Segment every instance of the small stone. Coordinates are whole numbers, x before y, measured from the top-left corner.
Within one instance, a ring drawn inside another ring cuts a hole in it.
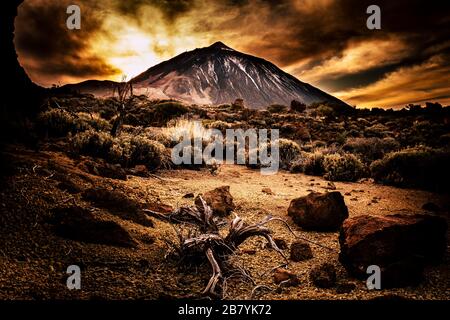
[[[194,198],[195,194],[193,193],[187,193],[182,197],[185,198]]]
[[[284,239],[280,238],[275,238],[274,241],[278,248],[282,250],[288,249],[287,248],[288,246],[286,241]]]
[[[336,190],[336,187],[334,183],[332,182],[328,182],[326,189],[331,190]]]
[[[310,279],[316,287],[323,288],[330,288],[336,285],[336,272],[335,268],[332,264],[328,263],[324,263],[314,268],[310,271]]]
[[[299,284],[300,282],[298,278],[295,274],[288,270],[283,268],[277,268],[275,271],[273,276],[275,284],[279,285],[282,283],[287,286],[295,286]]]
[[[308,260],[314,257],[310,246],[308,243],[301,241],[296,241],[291,244],[290,255],[290,259],[295,262],[298,262]]]
[[[250,255],[254,255],[256,254],[256,250],[254,249],[243,249],[240,251],[244,254]]]
[[[202,197],[206,203],[210,206],[214,213],[219,216],[227,216],[236,208],[233,202],[233,198],[230,192],[230,186],[223,186],[204,193]],[[195,201],[196,206],[201,206],[201,202],[198,195]]]

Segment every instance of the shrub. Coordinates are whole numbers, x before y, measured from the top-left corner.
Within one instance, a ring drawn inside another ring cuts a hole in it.
[[[400,144],[393,138],[385,138],[381,139],[379,138],[373,137],[371,138],[348,138],[343,148],[345,151],[356,154],[360,157],[363,161],[368,163],[381,158],[387,153],[396,150],[400,148]]]
[[[70,133],[74,134],[75,133],[85,131],[89,129],[104,130],[110,128],[109,122],[95,115],[91,115],[82,112],[75,114],[62,109],[51,109],[42,113],[38,116],[37,123],[38,130],[43,133],[45,132],[52,137],[62,137],[66,136]]]
[[[288,107],[283,105],[277,104],[272,104],[274,105],[270,105],[267,109],[270,113],[283,113],[287,111]]]
[[[122,157],[122,148],[118,145],[118,141],[114,138],[108,133],[104,132],[99,132],[91,129],[86,131],[78,133],[71,139],[71,143],[74,151],[79,154],[89,155],[90,156],[102,158],[108,161],[113,163],[118,162]]]
[[[295,142],[291,140],[285,139],[279,139],[278,142],[279,148],[279,152],[280,168],[289,170],[294,161],[299,157],[301,153],[301,149],[299,145]]]
[[[389,128],[384,125],[380,123],[376,123],[376,124],[366,128],[364,132],[365,132],[365,136],[370,137],[384,137],[390,134]]]
[[[189,108],[181,103],[177,102],[169,101],[171,102],[164,102],[156,104],[152,108],[154,120],[165,124],[170,120],[184,115],[189,112]]]
[[[99,132],[91,129],[77,134],[72,138],[71,142],[73,150],[78,153],[104,159],[111,163],[119,163],[125,167],[131,167],[140,164],[146,165],[150,169],[155,169],[167,165],[169,161],[167,152],[164,146],[159,142],[149,139],[143,135],[133,136],[125,134],[115,138],[108,133],[104,132]]]
[[[216,129],[221,131],[224,132],[227,130],[225,129],[229,129],[231,128],[231,124],[230,123],[218,120],[210,123],[206,124],[206,127],[209,129]]]
[[[149,127],[144,130],[144,134],[148,139],[156,141],[160,143],[166,147],[172,147],[176,144],[171,138],[168,134],[166,130],[161,130],[158,128],[153,128]]]
[[[292,100],[290,106],[290,110],[292,111],[301,113],[305,111],[307,107],[306,104],[303,103],[296,100]]]
[[[300,157],[295,161],[291,167],[291,172],[300,173],[300,172],[304,173],[308,175],[322,176],[324,173],[324,169],[323,165],[324,155],[320,150],[316,150],[313,152],[302,152]]]
[[[320,105],[315,111],[318,116],[320,116],[330,118],[335,116],[335,112],[333,108],[329,106],[325,105]]]
[[[448,165],[450,162],[450,151],[420,146],[397,151],[386,154],[383,158],[372,163],[370,167],[371,174],[375,181],[397,186],[406,187],[414,187],[437,191],[445,191],[449,190],[449,183],[450,175]]]
[[[55,137],[59,137],[66,136],[70,132],[74,131],[74,116],[68,112],[64,110],[60,109],[51,109],[40,114],[37,119],[37,126],[41,132],[47,132],[49,136]]]
[[[324,176],[325,179],[333,181],[355,181],[363,176],[364,170],[364,166],[357,156],[350,154],[339,154],[337,153],[335,154],[326,155],[323,160],[323,165],[325,173]]]
[[[75,115],[77,116],[74,120],[76,131],[77,132],[83,131],[92,128],[99,131],[107,130],[111,130],[111,126],[109,122],[98,115],[96,114],[90,114],[82,112],[80,112]]]
[[[128,160],[128,165],[134,166],[139,164],[143,164],[149,169],[155,169],[165,165],[168,160],[165,147],[160,143],[156,141],[148,139],[144,136],[136,136],[131,138],[130,142],[131,146],[131,152],[130,157]]]

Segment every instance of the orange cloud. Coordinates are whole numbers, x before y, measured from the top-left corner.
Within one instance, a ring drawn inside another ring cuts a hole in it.
[[[389,107],[398,108],[410,103],[416,103],[420,104],[427,101],[437,100],[443,104],[450,104],[450,89],[449,82],[450,66],[446,63],[447,57],[440,55],[432,57],[422,64],[410,67],[401,68],[393,72],[388,74],[382,79],[368,86],[340,92],[333,92],[335,96],[351,104],[361,107]]]

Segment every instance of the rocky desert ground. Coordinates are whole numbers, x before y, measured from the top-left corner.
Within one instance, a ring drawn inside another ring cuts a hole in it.
[[[238,299],[449,299],[449,254],[447,232],[449,202],[448,171],[450,125],[448,109],[431,103],[425,108],[410,106],[402,111],[364,110],[343,110],[327,105],[304,106],[294,102],[289,106],[275,105],[263,110],[248,110],[243,101],[217,107],[186,105],[173,101],[150,101],[143,97],[132,97],[126,113],[118,114],[116,99],[98,99],[86,96],[59,96],[49,99],[35,122],[19,125],[27,129],[20,141],[3,145],[0,202],[0,299],[146,299],[209,298]],[[237,164],[176,166],[170,161],[171,133],[192,130],[193,121],[199,121],[204,129],[251,128],[280,129],[280,171],[274,175],[262,175],[258,167]],[[382,289],[368,290],[366,267],[373,264],[380,265]],[[71,264],[81,267],[81,290],[68,290],[66,270]],[[214,267],[205,253],[210,247],[221,271],[214,290],[206,293]],[[193,252],[185,252],[190,239],[199,244]],[[111,130],[120,117],[120,129],[115,135]],[[267,217],[276,218],[266,224],[258,224]],[[235,247],[223,249],[223,242]]]

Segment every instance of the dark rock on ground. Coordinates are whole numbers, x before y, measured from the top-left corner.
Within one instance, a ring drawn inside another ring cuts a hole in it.
[[[89,210],[76,206],[64,208],[57,208],[52,211],[52,215],[49,221],[53,226],[55,233],[59,236],[70,239],[83,242],[103,244],[126,247],[135,247],[137,244],[130,234],[122,227],[114,221],[105,221],[97,219]]]
[[[324,263],[311,269],[310,274],[310,279],[313,283],[316,286],[320,288],[330,288],[336,285],[336,272],[335,268],[332,264],[328,263]]]
[[[269,188],[264,188],[263,187],[262,192],[268,195],[274,195],[274,192]]]
[[[292,200],[288,209],[288,214],[297,225],[305,229],[321,231],[335,231],[339,229],[343,222],[348,216],[348,209],[340,192],[318,193],[312,192],[309,195]]]
[[[230,193],[230,186],[223,186],[207,192],[202,195],[202,197],[205,201],[211,208],[214,214],[221,216],[226,216],[230,214],[235,208],[232,195]],[[198,195],[195,200],[195,204],[200,207],[201,205]]]
[[[313,254],[310,246],[308,243],[301,241],[296,241],[291,244],[290,253],[290,259],[295,262],[298,262],[306,260],[313,258]]]
[[[422,280],[422,272],[425,265],[439,262],[444,256],[447,246],[447,223],[444,218],[426,214],[410,214],[403,213],[384,216],[359,216],[348,219],[344,222],[339,238],[341,249],[339,259],[350,274],[363,278],[367,278],[366,270],[369,265],[378,265],[381,269],[381,284],[383,288],[396,287],[401,287],[409,285],[416,285]]]
[[[193,193],[187,193],[182,197],[185,198],[194,198],[195,196],[195,194]]]
[[[274,238],[274,241],[278,248],[282,250],[284,250],[288,248],[287,242],[284,239],[280,238]]]

